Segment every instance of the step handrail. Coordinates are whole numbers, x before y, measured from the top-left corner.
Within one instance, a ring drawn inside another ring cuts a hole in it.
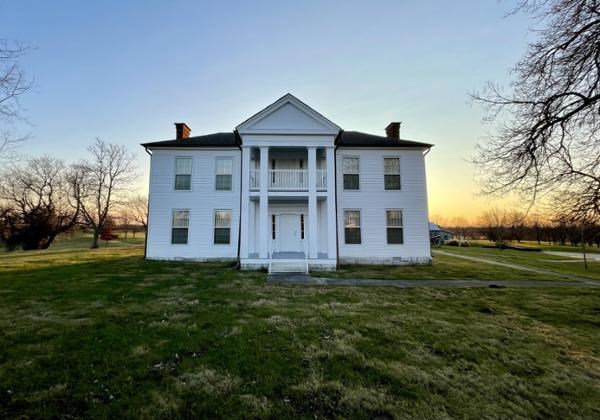
[[[307,244],[306,239],[304,239],[302,240],[303,244],[305,259],[305,274],[309,274],[308,254]]]
[[[274,240],[270,239],[269,243],[268,258],[269,256],[268,270],[268,274],[271,274],[272,272],[272,264],[273,246],[273,241]]]

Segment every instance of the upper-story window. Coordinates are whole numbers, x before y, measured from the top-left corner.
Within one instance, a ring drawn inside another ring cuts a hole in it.
[[[386,213],[387,237],[387,244],[403,244],[403,223],[402,210],[387,210]]]
[[[175,190],[191,190],[192,163],[192,157],[177,157],[175,160],[175,184],[174,186]]]
[[[359,167],[359,157],[343,157],[343,176],[344,190],[358,190],[360,182]]]
[[[216,190],[232,190],[233,164],[233,158],[229,157],[216,157]]]
[[[384,182],[385,190],[401,190],[400,175],[400,158],[384,158]]]

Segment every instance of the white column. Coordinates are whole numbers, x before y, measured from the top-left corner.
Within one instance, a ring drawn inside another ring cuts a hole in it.
[[[316,179],[317,181],[316,172],[317,168],[316,161],[316,146],[308,146],[308,211],[309,233],[308,237],[309,241],[309,258],[318,258],[318,231],[317,200]]]
[[[260,146],[260,191],[259,224],[257,231],[259,236],[259,258],[268,258],[269,233],[268,228],[268,189],[269,179],[268,174],[269,150],[269,146]]]
[[[249,201],[250,167],[250,162],[251,148],[247,147],[242,147],[242,156],[241,160],[242,162],[241,185],[242,190],[240,208],[241,213],[240,246],[240,258],[248,258],[249,254],[249,205],[250,205]]]
[[[328,147],[326,150],[327,184],[327,232],[328,254],[328,258],[332,259],[336,258],[337,240],[336,215],[335,200],[335,164],[334,147]]]

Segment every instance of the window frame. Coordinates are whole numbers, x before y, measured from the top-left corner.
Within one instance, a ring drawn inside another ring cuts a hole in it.
[[[232,241],[231,234],[232,226],[232,218],[233,216],[232,209],[214,209],[213,212],[213,245],[221,245],[230,246]],[[229,239],[227,243],[222,242],[216,243],[216,228],[223,229],[229,229]],[[229,227],[217,226],[216,221],[217,223],[217,212],[229,212]]]
[[[404,209],[398,208],[387,208],[385,210],[386,232],[386,245],[404,245]],[[400,212],[400,216],[401,224],[400,226],[394,226],[390,227],[388,224],[388,212]],[[395,242],[389,243],[389,229],[400,229],[402,233],[401,238],[401,242]]]
[[[343,191],[360,191],[361,181],[360,170],[361,166],[360,161],[360,156],[354,155],[345,155],[343,156],[342,157],[342,187]],[[358,163],[358,168],[356,172],[357,173],[346,173],[345,170],[344,165],[344,161],[347,159],[356,159]],[[358,185],[356,189],[350,189],[346,188],[345,177],[347,175],[354,175],[358,176]]]
[[[344,244],[347,245],[362,245],[362,214],[361,209],[350,208],[348,209],[343,209],[343,214],[344,236]],[[346,225],[346,213],[348,212],[358,212],[358,216],[359,224],[358,228],[347,228]],[[346,230],[349,229],[358,229],[359,231],[359,242],[352,242],[348,243],[347,238]]]
[[[226,192],[232,192],[234,189],[234,156],[215,156],[214,177],[214,187],[215,191]],[[218,164],[219,160],[229,160],[231,163],[231,174],[218,174]],[[230,176],[230,189],[223,189],[217,188],[218,184],[218,176]]]
[[[185,209],[177,208],[175,209],[171,209],[171,236],[170,245],[189,245],[190,239],[189,241],[189,236],[191,213],[190,209]],[[187,229],[186,239],[186,243],[173,243],[173,229]],[[174,221],[175,221],[174,212],[187,212],[187,227],[175,226]]]
[[[194,167],[194,160],[193,156],[174,156],[174,176],[172,186],[173,190],[176,191],[188,192],[193,190],[193,182],[192,182]],[[177,159],[189,159],[191,161],[190,174],[177,174]],[[181,189],[177,188],[177,175],[186,175],[190,177],[189,189]]]
[[[390,155],[386,156],[383,156],[383,172],[384,190],[389,191],[402,191],[401,163],[401,157],[397,155]],[[386,159],[396,159],[398,162],[398,173],[389,173],[391,174],[386,173],[385,163]],[[398,188],[387,188],[386,180],[386,176],[398,176]]]

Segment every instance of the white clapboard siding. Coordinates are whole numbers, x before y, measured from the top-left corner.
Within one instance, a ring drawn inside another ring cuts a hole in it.
[[[398,260],[425,262],[430,259],[426,178],[423,151],[417,150],[346,148],[339,147],[337,151],[337,160],[338,228],[339,257],[341,262],[358,262]],[[403,209],[404,245],[388,245],[386,237],[386,209]],[[344,239],[344,209],[355,209],[361,211],[361,244],[346,245]],[[343,156],[360,157],[360,190],[343,191]],[[401,177],[401,191],[384,190],[384,157],[400,157]]]
[[[240,205],[240,173],[241,154],[238,149],[182,149],[176,150],[154,149],[151,160],[150,189],[147,253],[147,258],[170,259],[233,259],[237,257],[237,248]],[[171,223],[172,213],[174,209],[190,210],[188,245],[171,244]],[[214,213],[217,209],[231,210],[231,228],[230,245],[215,245],[213,241]],[[192,186],[190,191],[174,190],[175,157],[193,157]],[[233,157],[233,185],[231,191],[216,191],[215,186],[215,166],[217,157]]]

